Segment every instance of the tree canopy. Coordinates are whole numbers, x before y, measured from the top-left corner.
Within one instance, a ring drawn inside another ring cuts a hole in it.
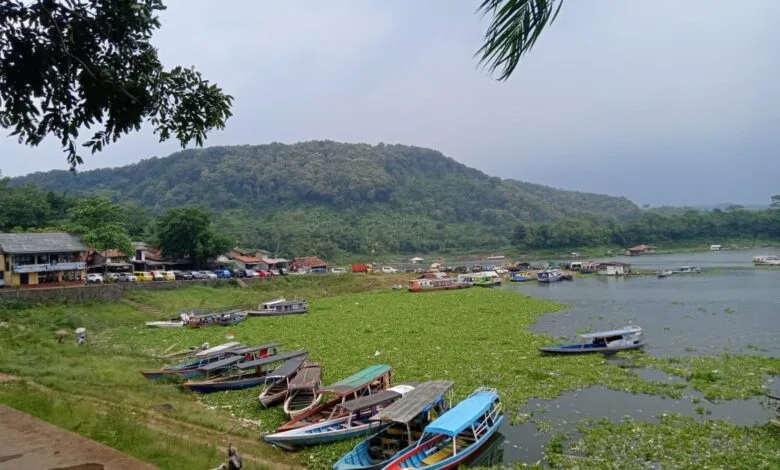
[[[157,223],[156,239],[163,255],[169,257],[177,259],[187,258],[197,265],[201,265],[221,254],[225,253],[235,245],[235,240],[216,231],[211,222],[211,212],[198,207],[191,206],[172,209],[168,211],[160,217]]]
[[[153,32],[161,26],[156,13],[165,8],[161,0],[66,0],[7,0],[0,3],[0,128],[10,129],[22,144],[37,146],[49,134],[59,140],[72,168],[83,161],[79,149],[82,145],[94,154],[124,135],[139,130],[144,121],[150,121],[161,141],[175,136],[183,146],[193,141],[200,146],[210,130],[223,127],[231,112],[232,97],[204,79],[197,70],[178,67],[164,69],[150,40]],[[79,141],[79,132],[93,128],[98,128],[84,142]]]
[[[117,249],[126,254],[133,253],[131,240],[126,223],[127,217],[122,207],[103,197],[95,196],[79,201],[69,212],[69,221],[66,227],[69,231],[80,234],[83,241],[96,251],[101,252],[111,249]]]

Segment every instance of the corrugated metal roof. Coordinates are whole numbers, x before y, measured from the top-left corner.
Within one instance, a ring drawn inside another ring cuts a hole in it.
[[[77,235],[66,233],[0,233],[0,251],[7,253],[16,253],[20,254],[27,253],[70,252],[87,251],[88,247]]]
[[[443,395],[447,392],[454,386],[454,382],[450,381],[430,381],[418,385],[411,391],[405,394],[402,399],[381,411],[370,419],[378,421],[393,421],[401,423],[406,423],[412,420],[416,416],[424,411],[438,400],[442,399]]]

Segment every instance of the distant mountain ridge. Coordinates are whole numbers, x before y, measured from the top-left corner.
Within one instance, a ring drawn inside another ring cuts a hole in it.
[[[403,145],[348,144],[329,141],[310,141],[290,145],[277,143],[254,146],[230,146],[181,151],[164,158],[151,158],[122,167],[73,173],[66,171],[39,172],[11,179],[11,185],[34,184],[58,192],[64,191],[73,196],[101,194],[120,202],[132,202],[157,214],[168,208],[190,204],[204,205],[224,215],[251,221],[231,228],[242,232],[244,239],[255,234],[245,226],[256,226],[262,221],[270,223],[281,214],[288,214],[282,221],[312,217],[326,219],[332,216],[358,230],[363,220],[371,219],[373,228],[389,217],[396,219],[388,228],[399,232],[396,238],[404,238],[403,232],[422,234],[430,241],[449,237],[445,229],[475,230],[492,238],[495,245],[519,222],[546,222],[568,217],[587,217],[605,219],[631,219],[639,216],[641,209],[627,198],[555,189],[546,186],[489,176],[430,149]],[[378,239],[382,236],[368,233],[360,236]]]

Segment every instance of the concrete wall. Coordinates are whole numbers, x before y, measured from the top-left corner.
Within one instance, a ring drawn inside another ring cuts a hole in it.
[[[96,285],[38,288],[0,288],[0,302],[53,302],[57,301],[78,302],[101,301],[118,301],[123,291],[148,290],[172,290],[195,285],[216,286],[229,284],[231,279],[213,279],[209,280],[169,281],[119,283]],[[245,283],[250,284],[265,281],[262,279],[242,279]]]

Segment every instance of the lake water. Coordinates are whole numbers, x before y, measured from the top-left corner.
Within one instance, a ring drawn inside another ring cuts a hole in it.
[[[535,331],[555,336],[570,338],[580,331],[594,331],[618,328],[632,323],[642,326],[648,344],[645,351],[656,356],[714,355],[726,352],[780,356],[780,269],[752,267],[751,257],[768,252],[742,250],[704,253],[611,258],[644,270],[675,269],[685,265],[697,265],[704,271],[700,274],[680,275],[659,279],[654,276],[638,276],[622,278],[595,276],[547,285],[535,283],[510,283],[502,288],[515,289],[532,296],[558,301],[570,305],[564,312],[542,316],[533,327]],[[599,387],[567,392],[556,400],[532,400],[520,411],[534,416],[527,424],[516,426],[505,425],[502,431],[505,438],[500,456],[494,446],[490,452],[493,460],[500,458],[503,463],[523,462],[530,463],[543,459],[545,445],[555,433],[575,431],[577,424],[586,418],[608,418],[617,422],[624,416],[653,422],[660,413],[678,413],[703,419],[723,419],[743,426],[765,422],[771,414],[763,405],[763,398],[710,403],[700,393],[688,388],[681,400],[641,394],[630,394]],[[648,380],[682,380],[657,370],[639,370],[640,374]],[[775,380],[770,386],[774,392],[780,392],[780,381]],[[540,429],[539,422],[545,422],[546,429]],[[701,416],[702,406],[709,413]]]

